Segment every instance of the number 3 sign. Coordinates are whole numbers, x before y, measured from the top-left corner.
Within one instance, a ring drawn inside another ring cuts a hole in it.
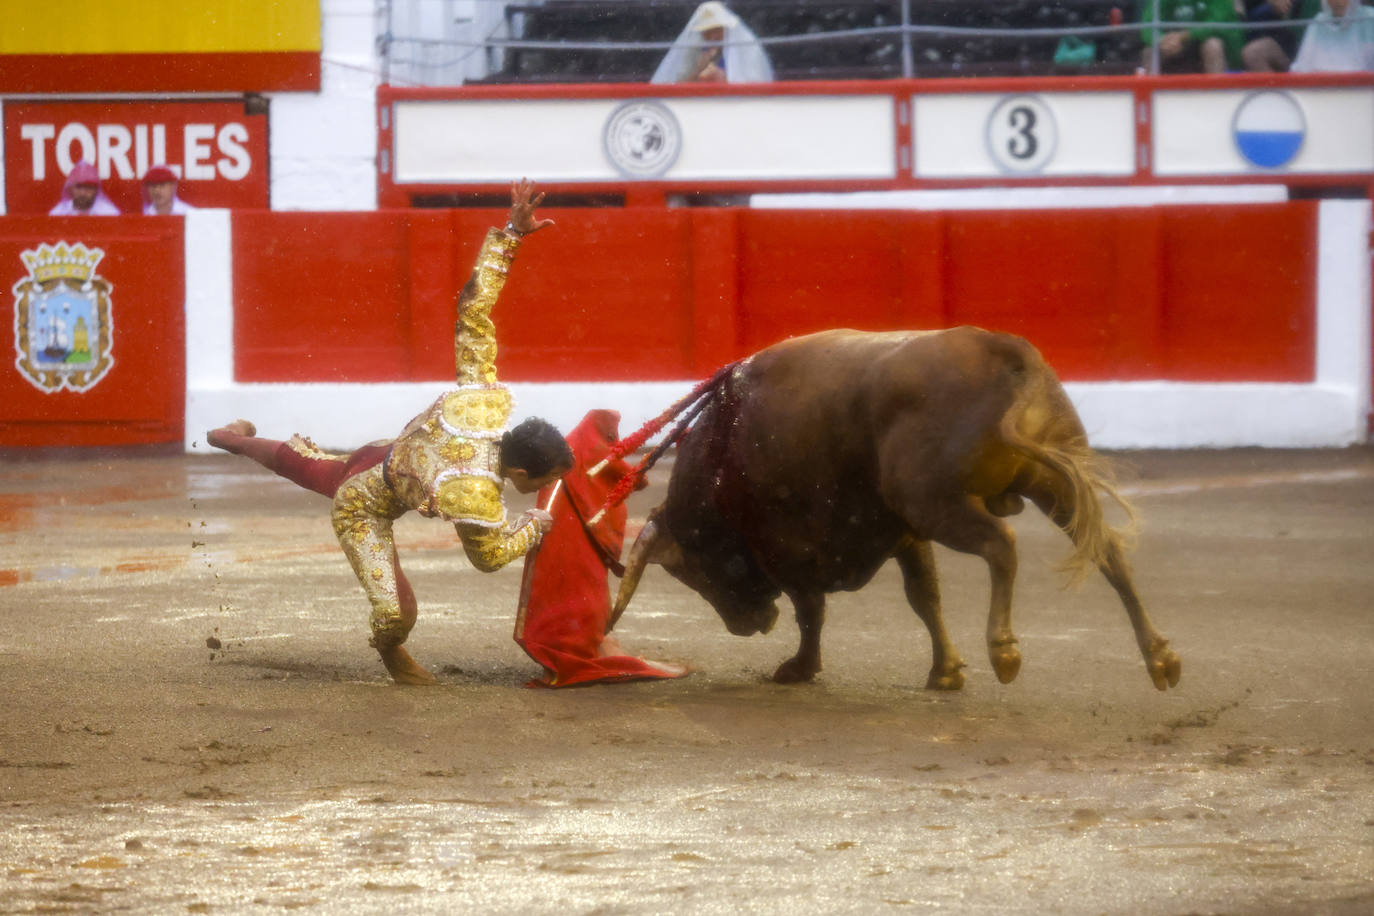
[[[1052,110],[1039,98],[1031,94],[1006,97],[995,106],[986,124],[986,139],[989,155],[1003,172],[1027,173],[1040,171],[1053,158],[1058,138],[1058,132]]]

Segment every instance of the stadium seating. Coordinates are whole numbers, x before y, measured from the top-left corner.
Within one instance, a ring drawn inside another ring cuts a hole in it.
[[[904,75],[900,34],[863,31],[901,25],[901,0],[734,0],[729,5],[761,39],[828,33],[856,32],[827,39],[768,43],[768,52],[779,80],[878,79]],[[1139,58],[1139,40],[1134,32],[1089,38],[1096,43],[1095,59],[1087,66],[1055,62],[1057,35],[944,35],[925,32],[912,37],[912,73],[917,77],[1046,75],[1065,72],[1130,73]],[[549,0],[540,4],[511,4],[505,12],[513,34],[526,40],[594,43],[669,42],[677,36],[697,4],[694,0]],[[965,29],[1040,29],[1107,25],[1115,6],[1128,22],[1138,18],[1134,0],[910,0],[911,25]],[[660,49],[570,49],[516,48],[507,50],[505,67],[488,79],[493,82],[647,81],[664,52]]]

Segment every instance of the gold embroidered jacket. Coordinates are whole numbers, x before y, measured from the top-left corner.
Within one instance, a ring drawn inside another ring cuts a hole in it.
[[[408,424],[396,441],[386,462],[386,478],[402,499],[422,514],[453,522],[471,562],[482,571],[495,570],[527,552],[541,537],[537,522],[523,515],[510,523],[501,497],[504,483],[501,473],[500,444],[514,403],[508,389],[497,381],[495,327],[490,317],[520,243],[518,235],[495,229],[488,232],[471,276],[458,297],[455,331],[455,359],[458,388],[445,394]]]

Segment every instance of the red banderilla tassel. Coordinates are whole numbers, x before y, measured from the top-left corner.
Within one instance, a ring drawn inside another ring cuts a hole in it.
[[[632,434],[613,445],[607,457],[587,472],[589,477],[597,474],[611,461],[638,449],[670,420],[687,410],[686,414],[670,433],[629,473],[620,480],[608,495],[603,507],[588,521],[589,526],[598,523],[607,511],[625,500],[637,484],[668,448],[672,446],[686,431],[712,398],[718,384],[739,363],[732,363],[721,368],[708,379],[700,383],[687,395]]]

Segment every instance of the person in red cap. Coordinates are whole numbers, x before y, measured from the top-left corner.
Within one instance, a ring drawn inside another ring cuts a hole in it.
[[[177,176],[167,165],[159,164],[150,168],[142,178],[143,215],[174,215],[185,214],[195,208],[181,200],[177,194]]]
[[[101,191],[99,175],[95,167],[83,159],[75,164],[67,176],[63,187],[60,201],[49,211],[50,215],[58,216],[69,215],[120,215],[119,208]]]
[[[528,557],[514,633],[515,641],[544,669],[543,676],[528,682],[530,687],[567,687],[581,684],[679,677],[689,669],[623,654],[615,637],[609,635],[611,611],[608,571],[624,574],[618,561],[626,533],[627,509],[619,503],[592,522],[611,490],[633,469],[620,457],[605,461],[618,437],[619,414],[611,410],[591,410],[566,438],[575,462],[559,483],[541,489],[538,501],[553,517],[553,526],[540,542],[537,552]],[[642,488],[646,482],[642,476],[636,479],[635,488]]]

